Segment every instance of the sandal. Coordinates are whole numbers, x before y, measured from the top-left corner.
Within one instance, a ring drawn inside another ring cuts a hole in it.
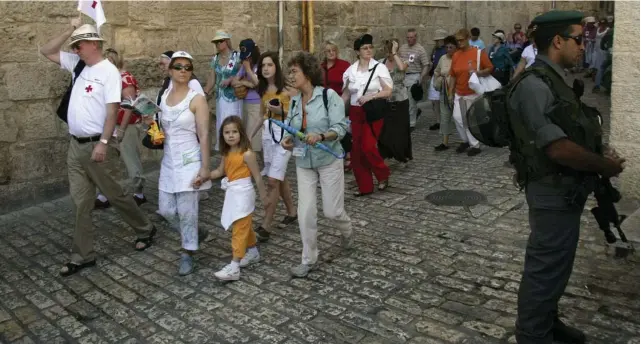
[[[373,193],[374,192],[363,193],[359,192],[355,192],[353,195],[356,197],[361,197],[369,195]]]
[[[150,233],[149,237],[145,238],[137,238],[134,243],[134,249],[137,251],[143,251],[150,247],[152,247],[151,246],[153,242],[153,238],[155,235],[157,231],[155,225]],[[144,246],[139,248],[137,245],[140,243],[144,243]]]
[[[382,191],[386,189],[389,185],[389,181],[388,180],[384,180],[386,181],[380,182],[379,181],[378,190]]]
[[[80,264],[73,263],[71,262],[67,263],[62,267],[66,267],[67,270],[65,272],[61,271],[60,270],[60,274],[62,277],[66,277],[74,274],[87,267],[91,267],[96,265],[96,263],[95,258],[94,260]]]

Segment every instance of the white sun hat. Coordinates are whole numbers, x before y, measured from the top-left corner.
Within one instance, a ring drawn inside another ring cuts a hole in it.
[[[85,24],[74,30],[71,36],[71,40],[69,44],[70,46],[80,41],[86,40],[87,41],[105,41],[102,39],[94,26],[90,24]]]

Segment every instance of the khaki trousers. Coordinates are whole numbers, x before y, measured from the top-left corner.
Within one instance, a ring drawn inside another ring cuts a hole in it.
[[[91,160],[92,151],[97,143],[93,142],[81,144],[71,137],[69,147],[67,161],[71,196],[76,216],[71,261],[77,264],[81,264],[95,259],[95,253],[93,249],[94,232],[91,215],[94,205],[96,187],[106,196],[122,217],[135,231],[138,238],[147,238],[154,226],[137,205],[132,197],[124,192],[121,186],[107,173],[106,168],[107,161],[100,163]]]
[[[264,121],[263,116],[260,112],[260,104],[251,104],[243,101],[243,124],[249,137],[253,131],[257,127],[261,127]],[[252,151],[256,152],[260,152],[262,149],[262,136],[258,134],[255,137],[250,137],[251,147]]]

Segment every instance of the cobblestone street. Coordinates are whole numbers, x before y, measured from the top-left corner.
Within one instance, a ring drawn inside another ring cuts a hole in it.
[[[305,279],[290,279],[289,268],[300,262],[301,244],[297,226],[275,231],[269,243],[260,246],[262,262],[243,271],[240,282],[219,283],[212,274],[231,260],[230,233],[223,231],[219,222],[224,193],[215,182],[209,199],[201,202],[200,221],[211,233],[196,257],[197,271],[186,277],[177,276],[179,238],[155,212],[157,208],[157,172],[149,175],[145,189],[149,202],[142,207],[160,231],[152,248],[140,253],[131,248],[135,236],[114,209],[95,211],[97,266],[65,279],[58,276],[58,269],[69,259],[74,219],[68,197],[0,217],[0,343],[251,343],[255,344],[348,343],[376,344],[391,343],[431,344],[444,343],[512,343],[518,286],[528,232],[527,204],[512,182],[511,169],[504,167],[508,150],[487,148],[478,156],[457,155],[453,149],[437,153],[433,149],[440,139],[438,133],[426,130],[434,119],[425,114],[413,136],[415,160],[406,167],[392,163],[391,188],[368,197],[354,198],[355,183],[351,174],[347,175],[346,206],[356,231],[355,249],[346,254],[339,251],[340,233],[320,216],[321,265]],[[591,199],[586,207],[574,272],[560,304],[561,318],[585,331],[591,343],[624,344],[639,343],[639,251],[626,261],[613,258],[589,210],[595,202]],[[436,206],[424,200],[428,194],[445,189],[472,190],[484,193],[488,202],[468,208]],[[295,184],[295,169],[290,167],[288,177]],[[255,212],[255,223],[260,221],[262,206]],[[284,215],[284,207],[280,204],[276,221]]]

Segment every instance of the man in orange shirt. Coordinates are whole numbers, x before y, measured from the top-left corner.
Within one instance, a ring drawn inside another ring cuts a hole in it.
[[[486,52],[481,49],[480,60],[480,64],[478,60],[478,49],[469,45],[470,32],[466,29],[460,29],[455,35],[460,50],[453,54],[450,75],[454,80],[450,86],[449,94],[454,96],[450,100],[453,105],[453,117],[458,132],[463,142],[457,149],[457,153],[461,153],[468,150],[468,156],[475,156],[481,152],[479,141],[475,138],[464,124],[463,117],[470,105],[481,95],[470,89],[468,84],[471,75],[475,72],[478,77],[490,76],[494,68]]]

